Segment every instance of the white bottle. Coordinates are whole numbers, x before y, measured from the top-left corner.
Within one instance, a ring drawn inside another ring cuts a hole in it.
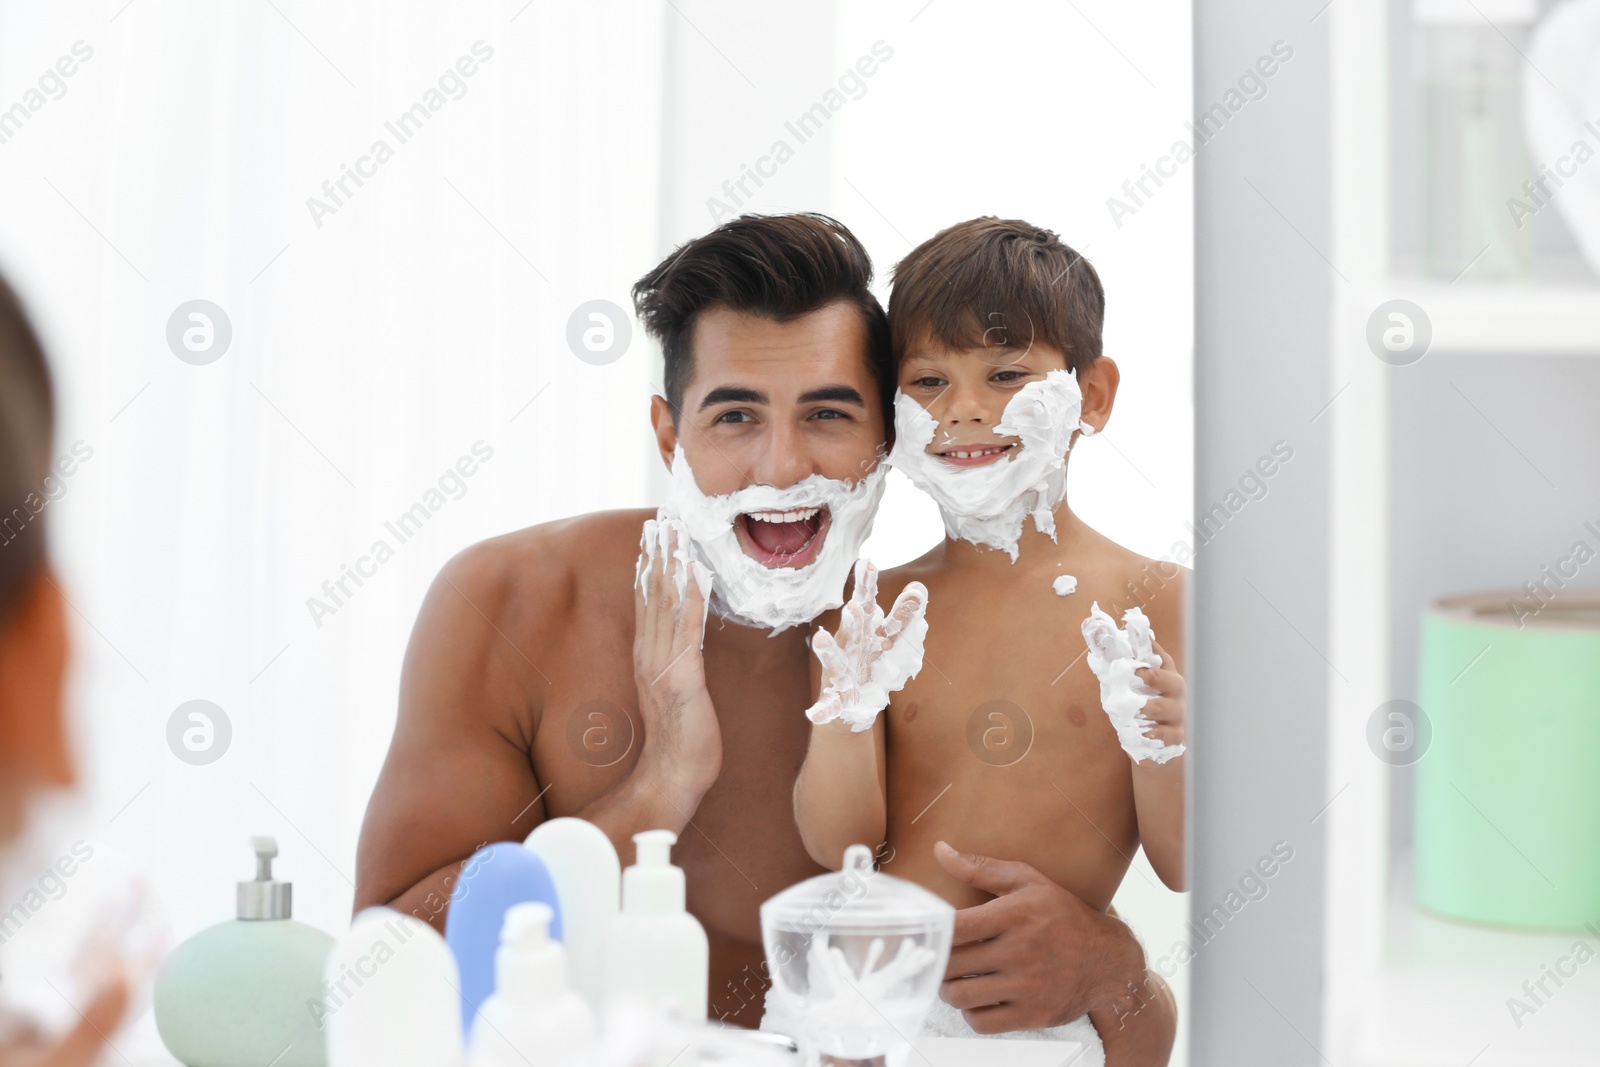
[[[606,1001],[608,1008],[629,1006],[676,1011],[688,1023],[704,1022],[708,1014],[709,944],[701,923],[686,912],[685,872],[670,863],[670,850],[678,836],[664,829],[635,833],[636,863],[622,872],[622,912],[613,919],[607,931],[605,958]]]
[[[308,1007],[326,1028],[328,1067],[460,1067],[465,1061],[460,1020],[460,977],[455,958],[440,935],[419,919],[380,906],[362,910],[329,958],[322,1000]]]
[[[556,887],[561,920],[561,941],[566,951],[572,985],[598,1012],[603,995],[603,956],[606,931],[619,910],[621,870],[617,852],[606,834],[593,824],[579,818],[565,817],[542,822],[526,839],[525,846],[543,861]]]
[[[561,944],[549,938],[548,928],[554,913],[544,902],[526,902],[507,909],[495,962],[496,990],[482,1005],[472,1027],[470,1058],[471,1067],[524,1067],[531,1062],[559,1067],[590,1047],[598,1037],[592,1009],[568,984],[566,953]]]

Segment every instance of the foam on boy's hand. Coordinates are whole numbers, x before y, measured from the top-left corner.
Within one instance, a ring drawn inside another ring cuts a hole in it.
[[[819,725],[839,719],[848,723],[854,733],[869,729],[894,693],[918,674],[923,661],[926,624],[927,589],[919,582],[908,583],[886,615],[877,604],[877,569],[865,559],[857,561],[852,597],[842,610],[838,636],[819,629],[813,640],[813,649],[822,667],[822,693],[807,712],[808,719]]]
[[[1145,731],[1155,724],[1141,712],[1148,700],[1158,694],[1135,673],[1141,669],[1162,666],[1161,658],[1153,651],[1153,633],[1148,619],[1137,606],[1124,612],[1125,630],[1119,629],[1115,621],[1095,603],[1081,627],[1088,650],[1088,665],[1099,680],[1102,706],[1116,730],[1119,741],[1127,754],[1136,761],[1151,759],[1160,765],[1184,753],[1185,745],[1168,745],[1147,736]]]

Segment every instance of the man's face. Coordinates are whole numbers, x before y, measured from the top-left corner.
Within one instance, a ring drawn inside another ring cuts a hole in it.
[[[1008,403],[1026,384],[1042,380],[1049,371],[1067,369],[1065,357],[1056,347],[1037,343],[1024,350],[1008,348],[979,348],[955,351],[929,339],[908,347],[899,364],[899,389],[924,407],[938,425],[927,451],[953,467],[975,467],[999,462],[1023,446],[1019,438],[994,432]]]
[[[690,342],[694,365],[675,424],[664,400],[657,398],[653,413],[663,460],[669,464],[680,442],[701,493],[718,497],[755,484],[786,488],[813,475],[854,483],[876,469],[886,437],[877,387],[868,367],[868,329],[860,311],[848,303],[834,303],[787,323],[717,307],[699,314]],[[796,513],[740,515],[734,526],[744,553],[768,567],[802,567],[814,560],[826,539],[829,519],[826,507]]]

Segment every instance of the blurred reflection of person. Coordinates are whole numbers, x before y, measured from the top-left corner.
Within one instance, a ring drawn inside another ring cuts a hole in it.
[[[30,798],[44,790],[73,786],[74,771],[66,736],[63,701],[65,676],[70,652],[63,595],[50,565],[45,533],[45,483],[51,472],[54,409],[51,379],[41,347],[13,291],[0,279],[0,849],[14,841],[23,832]],[[29,1027],[0,1018],[0,1067],[86,1067],[95,1062],[126,1011],[128,996],[126,979],[114,976],[85,1004],[73,1005],[79,1021],[62,1039],[50,1044]]]

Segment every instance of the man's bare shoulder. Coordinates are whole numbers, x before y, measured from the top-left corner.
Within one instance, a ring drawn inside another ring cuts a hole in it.
[[[459,595],[490,620],[526,632],[558,619],[569,619],[580,599],[632,589],[642,523],[655,515],[653,508],[598,512],[539,524],[480,541],[457,554],[442,569],[435,586]]]

